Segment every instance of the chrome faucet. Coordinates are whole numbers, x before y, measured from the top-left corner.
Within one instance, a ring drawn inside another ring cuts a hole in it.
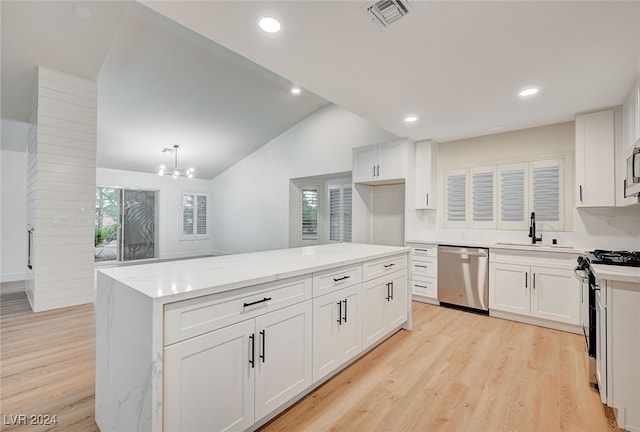
[[[540,233],[540,237],[536,237],[536,227],[535,216],[535,212],[531,212],[530,222],[529,233],[528,238],[529,236],[532,240],[532,244],[535,244],[542,241],[542,236]]]

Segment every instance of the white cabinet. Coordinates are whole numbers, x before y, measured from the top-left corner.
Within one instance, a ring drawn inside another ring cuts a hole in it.
[[[580,332],[581,281],[574,276],[573,267],[576,255],[548,252],[531,252],[496,250],[492,249],[490,253],[489,294],[489,309],[492,316],[513,319],[549,327],[576,332]]]
[[[362,348],[361,327],[361,287],[358,285],[313,299],[313,382],[317,382],[360,353]]]
[[[406,245],[412,248],[410,255],[410,271],[412,300],[434,304],[438,304],[437,279],[437,274],[438,266],[437,262],[438,256],[438,246],[433,244],[415,243],[409,243]]]
[[[437,159],[438,143],[432,140],[416,142],[415,147],[414,166],[415,172],[414,195],[414,205],[415,209],[436,209]]]
[[[362,324],[363,340],[363,349],[368,348],[378,341],[390,331],[398,327],[407,320],[407,288],[406,271],[398,271],[388,275],[365,282],[362,286],[362,296],[363,318]]]
[[[164,408],[165,430],[214,430],[227,431],[244,430],[263,417],[311,385],[312,379],[312,338],[312,310],[311,301],[306,301],[165,347],[164,360],[165,403]]]
[[[353,151],[353,179],[354,183],[380,183],[398,181],[406,178],[407,166],[407,141],[395,141],[393,142],[354,148]]]
[[[624,149],[628,149],[632,147],[637,140],[640,139],[640,85],[635,85],[624,104],[622,109],[623,111],[622,115],[623,129],[623,137]]]
[[[252,349],[255,344],[255,320],[249,320],[166,347],[164,351],[164,429],[169,431],[192,430],[243,431],[254,423],[254,379],[255,371],[250,362],[255,361],[255,354]]]
[[[602,111],[577,115],[575,123],[576,127],[575,165],[576,169],[576,207],[615,207],[615,138],[614,109],[609,109]]]

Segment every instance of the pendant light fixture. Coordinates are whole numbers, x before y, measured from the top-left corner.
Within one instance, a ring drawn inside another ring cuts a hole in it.
[[[174,153],[174,168],[167,168],[164,164],[159,167],[158,175],[162,176],[169,175],[175,179],[179,177],[184,177],[193,178],[194,168],[178,168],[178,158],[177,153],[180,145],[174,144],[172,148],[167,148],[163,149],[163,153],[165,152]]]

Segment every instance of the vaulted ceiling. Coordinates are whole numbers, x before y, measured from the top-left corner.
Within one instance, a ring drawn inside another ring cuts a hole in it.
[[[383,29],[366,15],[361,1],[173,1],[113,2],[5,1],[0,2],[2,25],[2,149],[22,149],[20,127],[28,121],[37,64],[97,81],[99,94],[98,129],[98,166],[152,172],[168,158],[161,150],[175,143],[181,145],[179,156],[184,165],[196,165],[198,177],[210,179],[330,101],[400,136],[444,141],[571,120],[577,112],[622,104],[640,70],[640,2],[545,2],[535,1],[489,2],[409,1],[409,15]],[[268,15],[280,19],[283,30],[276,34],[264,34],[256,26],[257,18]],[[539,86],[540,94],[523,100],[516,94],[526,86]],[[302,86],[303,92],[296,97],[288,91],[293,83]],[[407,125],[402,119],[411,113],[419,120]]]

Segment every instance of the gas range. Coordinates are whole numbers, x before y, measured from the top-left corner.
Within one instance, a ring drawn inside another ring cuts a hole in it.
[[[625,266],[640,267],[640,251],[624,251],[602,250],[597,249],[586,253],[589,263],[594,264],[618,265]]]

